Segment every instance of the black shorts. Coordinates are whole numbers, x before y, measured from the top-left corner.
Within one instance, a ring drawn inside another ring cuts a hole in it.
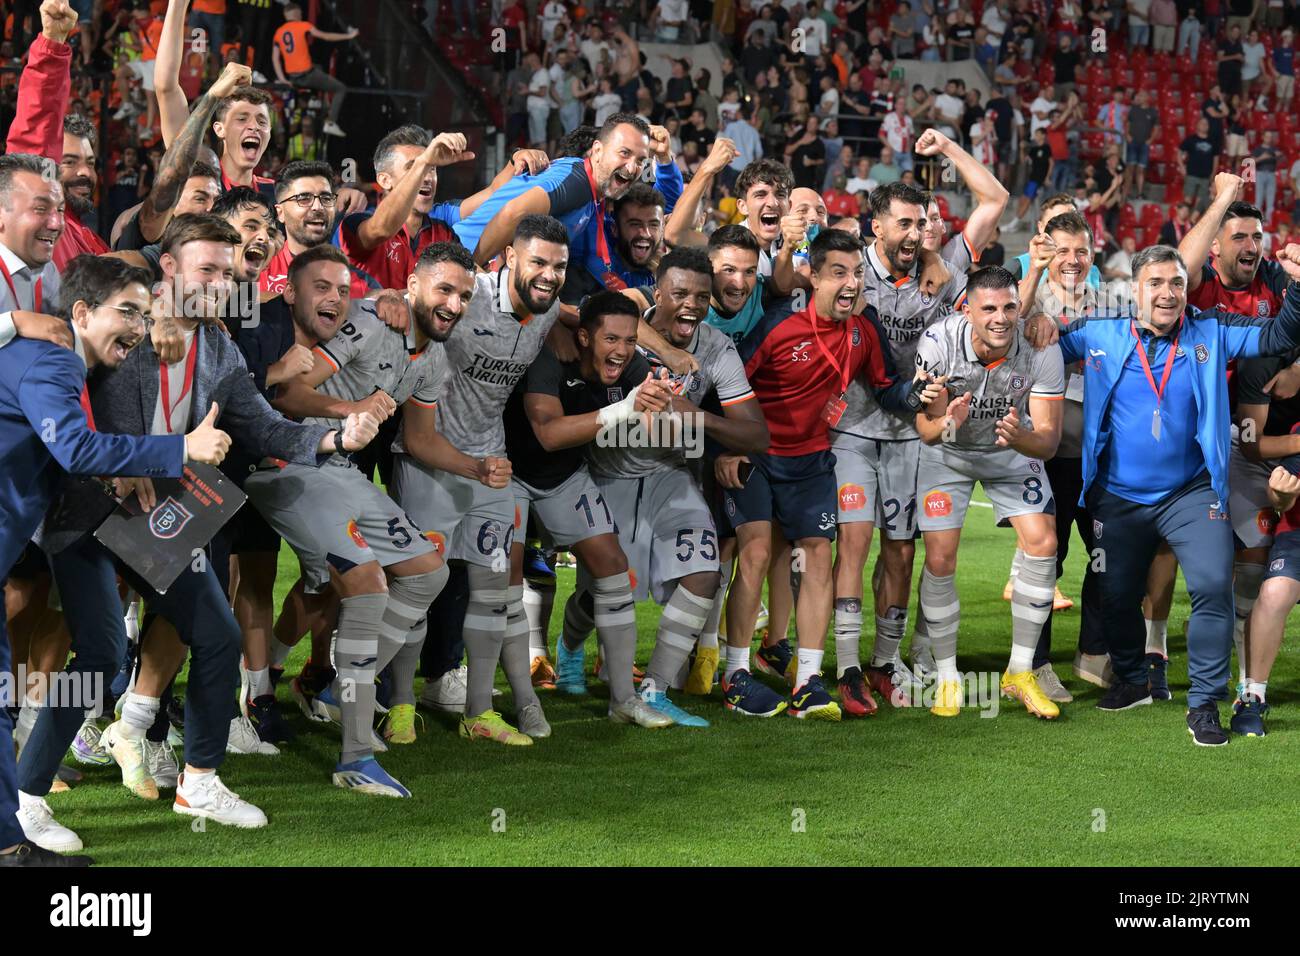
[[[14,579],[25,580],[34,579],[51,573],[49,562],[45,552],[34,543],[29,541],[7,576]]]
[[[744,488],[723,490],[726,519],[734,527],[757,520],[777,523],[786,539],[792,542],[807,538],[835,539],[838,508],[835,475],[835,457],[828,449],[805,455],[786,457],[758,454],[749,456],[754,466]]]

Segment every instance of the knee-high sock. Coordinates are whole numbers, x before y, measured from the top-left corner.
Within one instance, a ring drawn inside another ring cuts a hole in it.
[[[342,764],[372,756],[372,738],[376,696],[375,679],[385,613],[389,600],[387,593],[372,593],[343,598],[340,603],[337,635],[333,653],[336,668],[335,695],[340,707],[342,728]]]
[[[719,644],[719,631],[721,618],[725,605],[726,594],[732,577],[732,567],[730,562],[724,562],[721,567],[719,584],[714,596],[713,603],[708,614],[700,637],[699,646],[705,648],[717,648]]]
[[[594,579],[592,594],[595,626],[599,636],[612,701],[621,702],[634,696],[633,669],[637,638],[635,603],[632,593],[629,573],[622,573]]]
[[[1168,660],[1167,641],[1167,620],[1158,620],[1147,618],[1145,622],[1146,630],[1146,654],[1156,654]]]
[[[1056,572],[1056,556],[1037,556],[1022,554],[1020,569],[1013,582],[1012,610],[1012,647],[1008,671],[1013,674],[1030,670],[1043,625],[1052,615]]]
[[[574,591],[566,603],[561,638],[568,650],[575,651],[582,647],[595,627],[593,598],[589,590]]]
[[[130,691],[123,698],[121,722],[125,735],[134,738],[142,738],[153,725],[161,709],[161,700],[157,697],[146,697]]]
[[[711,599],[697,596],[679,584],[663,610],[656,637],[656,643],[642,683],[643,692],[650,687],[645,681],[653,681],[654,691],[666,692],[690,652],[694,647],[704,626],[711,604]]]
[[[883,617],[877,614],[875,618],[876,636],[870,663],[874,667],[881,667],[894,661],[898,654],[899,647],[906,632],[908,617],[907,607],[890,606]]]
[[[513,692],[517,710],[539,702],[532,685],[531,674],[531,659],[528,645],[529,629],[523,603],[523,585],[508,586],[506,631],[501,652],[501,664]]]
[[[860,636],[862,624],[862,603],[860,599],[846,597],[838,598],[834,602],[834,643],[837,661],[837,677],[842,677],[848,668],[861,668],[859,652]]]
[[[463,632],[468,661],[466,715],[473,717],[491,709],[493,684],[506,635],[508,589],[508,571],[497,572],[485,567],[470,564],[468,568],[469,588],[469,600],[465,616]]]
[[[534,583],[525,579],[523,586],[523,604],[529,627],[529,652],[530,658],[538,656],[549,657],[548,644],[548,633],[556,592],[556,583],[552,581]]]
[[[1014,554],[1009,573],[1009,580],[1013,585],[1021,570],[1025,554],[1022,549],[1017,548]]]
[[[1260,590],[1266,566],[1259,564],[1237,561],[1234,565],[1234,595],[1235,607],[1234,640],[1238,658],[1240,682],[1244,684],[1248,681],[1248,663],[1245,653],[1244,638],[1246,625]]]
[[[930,648],[931,641],[925,616],[920,610],[920,602],[921,588],[919,582],[917,589],[918,601],[918,614],[916,619],[910,653],[914,659],[920,651]]]
[[[942,577],[932,575],[928,568],[923,570],[920,591],[920,604],[936,665],[941,679],[950,680],[956,679],[956,656],[957,636],[960,619],[960,605],[955,586],[955,577],[951,575]]]
[[[443,565],[436,570],[420,574],[395,577],[390,581],[388,602],[385,612],[376,672],[380,673],[391,664],[393,668],[394,688],[391,704],[415,704],[413,682],[427,628],[428,609],[446,585],[449,575],[447,566]]]

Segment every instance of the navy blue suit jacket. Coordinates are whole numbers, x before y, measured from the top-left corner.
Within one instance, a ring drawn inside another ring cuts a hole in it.
[[[64,472],[94,476],[180,477],[184,455],[184,436],[141,437],[93,432],[89,428],[79,401],[85,378],[85,366],[76,353],[50,343],[19,338],[0,349],[0,581],[5,577],[38,527]]]

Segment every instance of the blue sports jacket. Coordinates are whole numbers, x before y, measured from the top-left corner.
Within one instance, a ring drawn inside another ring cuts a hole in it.
[[[1226,364],[1232,359],[1284,354],[1300,343],[1300,287],[1293,281],[1287,290],[1280,313],[1274,318],[1250,317],[1217,309],[1198,310],[1190,305],[1185,313],[1178,346],[1192,357],[1193,388],[1198,414],[1197,437],[1214,490],[1222,502],[1228,501],[1228,463],[1230,439],[1230,415]],[[1139,339],[1132,332],[1134,320],[1130,315],[1081,316],[1064,331],[1059,342],[1066,365],[1082,360],[1085,374],[1083,454],[1083,490],[1085,494],[1098,474],[1099,462],[1113,436],[1108,430],[1108,414],[1118,378]],[[1162,466],[1158,457],[1153,456],[1149,466],[1153,474]]]

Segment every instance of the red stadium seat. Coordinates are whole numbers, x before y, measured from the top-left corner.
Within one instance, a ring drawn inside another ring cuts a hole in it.
[[[1163,224],[1168,215],[1164,207],[1160,203],[1148,202],[1143,207],[1140,217],[1140,222],[1143,227],[1149,229],[1154,228],[1158,230]]]
[[[1122,227],[1125,226],[1131,227],[1136,225],[1138,221],[1137,214],[1133,206],[1126,202],[1120,209],[1119,222]]]

